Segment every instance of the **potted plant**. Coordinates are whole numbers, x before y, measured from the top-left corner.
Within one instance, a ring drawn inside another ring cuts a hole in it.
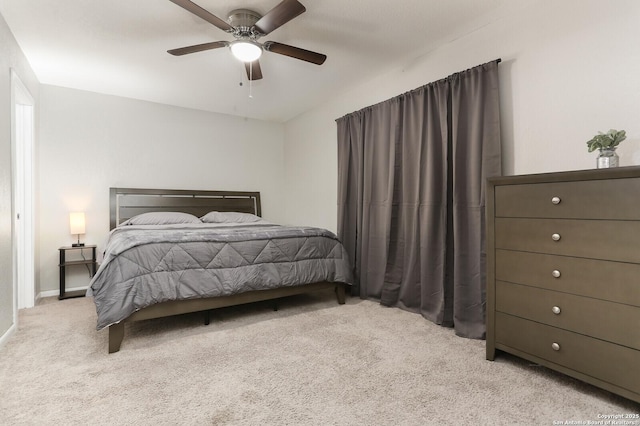
[[[615,151],[619,144],[626,139],[626,132],[623,130],[610,129],[607,133],[598,132],[591,140],[587,141],[588,152],[592,152],[598,149],[599,153],[597,160],[597,168],[606,168],[617,167],[619,162],[619,158]]]

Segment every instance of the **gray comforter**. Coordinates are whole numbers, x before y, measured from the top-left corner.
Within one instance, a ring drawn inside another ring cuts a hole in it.
[[[250,291],[300,285],[324,281],[352,284],[352,274],[345,250],[334,234],[324,229],[308,227],[290,227],[260,224],[249,224],[230,226],[203,224],[199,225],[128,226],[117,228],[110,234],[104,255],[104,259],[90,284],[88,295],[93,295],[98,315],[97,330],[123,320],[136,311],[153,304],[174,300],[224,296]]]

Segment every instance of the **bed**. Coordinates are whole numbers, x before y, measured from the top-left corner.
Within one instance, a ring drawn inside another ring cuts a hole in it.
[[[93,296],[98,317],[97,330],[109,327],[108,353],[119,352],[124,336],[125,323],[201,311],[205,312],[205,324],[211,309],[280,298],[320,290],[334,289],[339,304],[345,304],[345,289],[354,282],[345,250],[333,233],[320,228],[283,226],[267,222],[261,218],[260,193],[254,192],[167,190],[158,189],[110,188],[110,234],[104,252],[104,258],[90,284],[87,295]]]

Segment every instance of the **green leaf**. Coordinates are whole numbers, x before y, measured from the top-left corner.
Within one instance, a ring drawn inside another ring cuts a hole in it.
[[[626,131],[622,130],[618,131],[614,129],[610,129],[606,134],[599,131],[592,139],[587,142],[588,152],[592,152],[597,149],[608,148],[613,148],[618,146],[622,141],[626,139]]]

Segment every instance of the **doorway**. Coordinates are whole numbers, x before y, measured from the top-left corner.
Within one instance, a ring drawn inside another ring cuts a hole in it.
[[[12,127],[11,138],[12,142],[13,198],[13,236],[14,270],[13,274],[15,301],[14,315],[17,315],[17,309],[34,307],[35,302],[35,270],[33,192],[33,174],[35,107],[33,98],[13,68],[11,72],[12,116]]]

